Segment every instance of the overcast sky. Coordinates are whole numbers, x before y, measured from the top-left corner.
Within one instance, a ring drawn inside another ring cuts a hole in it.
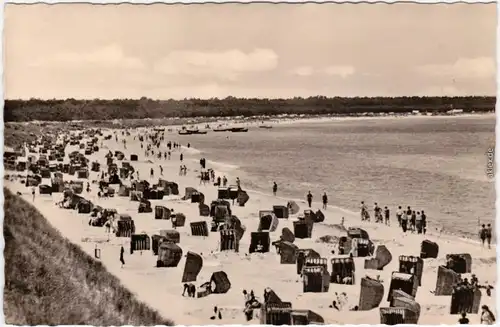
[[[144,96],[156,99],[195,97],[203,98],[232,96],[243,97],[285,97],[319,95],[332,96],[464,95],[496,95],[495,60],[496,4],[480,4],[427,5],[419,4],[316,4],[294,5],[289,4],[113,5],[66,4],[52,5],[7,5],[5,9],[5,98],[138,98]]]

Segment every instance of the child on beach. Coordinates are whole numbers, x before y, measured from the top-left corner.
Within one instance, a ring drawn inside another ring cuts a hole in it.
[[[468,320],[466,312],[464,312],[461,314],[461,318],[459,320],[459,324],[469,324],[469,318]]]

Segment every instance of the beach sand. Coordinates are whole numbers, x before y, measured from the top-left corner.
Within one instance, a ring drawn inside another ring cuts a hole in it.
[[[212,233],[207,237],[191,236],[190,222],[205,220],[210,225],[210,217],[200,217],[197,204],[181,200],[185,187],[193,187],[204,193],[206,204],[217,198],[217,188],[212,185],[200,185],[198,174],[200,166],[194,159],[196,154],[183,147],[186,158],[183,163],[188,167],[187,176],[179,176],[179,151],[173,151],[171,160],[145,158],[139,142],[133,140],[134,131],[127,138],[127,150],[121,143],[114,140],[104,141],[104,148],[88,157],[91,161],[99,161],[102,167],[106,167],[105,154],[109,151],[124,151],[126,160],[133,153],[139,155],[139,161],[130,163],[140,172],[141,179],[146,179],[152,184],[157,182],[159,177],[179,184],[180,196],[167,196],[162,200],[152,200],[152,206],[163,205],[187,216],[185,226],[176,228],[180,234],[180,245],[185,255],[189,250],[203,256],[203,268],[195,284],[199,285],[209,280],[212,273],[221,270],[226,271],[232,286],[227,294],[213,294],[203,298],[190,298],[181,296],[183,285],[181,281],[185,260],[184,256],[176,268],[155,268],[157,257],[149,251],[129,253],[129,239],[116,237],[105,232],[105,228],[88,226],[89,215],[59,208],[54,204],[62,199],[62,193],[56,193],[51,196],[37,195],[34,204],[45,217],[66,237],[92,255],[97,245],[101,252],[101,260],[108,270],[119,278],[138,298],[157,310],[165,317],[181,325],[234,324],[259,324],[258,318],[247,323],[243,313],[244,306],[243,289],[252,290],[261,301],[264,288],[270,287],[285,301],[291,301],[294,309],[309,309],[322,315],[327,324],[377,324],[381,321],[378,308],[368,311],[348,311],[348,307],[358,306],[361,278],[367,275],[374,277],[379,275],[384,282],[385,294],[381,307],[390,306],[386,299],[392,272],[398,270],[398,255],[419,256],[421,240],[427,239],[438,243],[440,247],[438,259],[425,259],[422,283],[417,292],[416,300],[421,306],[420,324],[456,324],[459,316],[449,314],[451,296],[434,296],[438,266],[445,264],[445,255],[453,253],[470,253],[473,259],[472,272],[476,274],[480,282],[496,286],[496,249],[483,249],[477,242],[452,236],[404,234],[396,225],[395,217],[391,221],[393,227],[361,221],[358,214],[330,206],[325,212],[325,222],[314,225],[312,239],[296,239],[295,244],[301,248],[312,248],[326,258],[332,258],[333,244],[317,243],[318,238],[325,235],[338,236],[344,235],[333,224],[339,224],[344,216],[346,227],[360,227],[366,230],[376,245],[384,244],[394,256],[392,262],[381,271],[363,269],[365,258],[355,258],[356,268],[356,278],[355,285],[330,284],[329,293],[302,293],[302,279],[296,273],[296,265],[280,265],[280,259],[273,246],[270,253],[247,255],[251,232],[256,231],[259,223],[258,210],[269,210],[274,205],[286,205],[287,199],[249,191],[250,200],[244,207],[232,206],[233,214],[237,216],[246,227],[246,232],[240,243],[240,253],[218,251],[219,233]],[[154,220],[154,213],[137,213],[138,202],[131,202],[128,197],[97,199],[97,184],[91,184],[92,190],[89,194],[84,191],[81,195],[104,208],[115,208],[118,212],[131,215],[134,220],[137,233],[144,232],[151,236],[162,229],[171,229],[171,222],[167,220]],[[31,191],[18,181],[6,181],[5,185],[14,192],[20,192],[27,201],[31,202]],[[335,299],[335,293],[347,292],[348,303],[341,312],[328,307]],[[288,219],[280,219],[276,232],[271,233],[271,241],[277,240],[284,226],[293,230],[293,216]],[[482,303],[495,308],[495,290],[490,298],[483,292]],[[221,308],[223,319],[210,320],[215,305]],[[121,268],[119,254],[121,244],[125,249],[125,266]],[[472,324],[479,324],[479,315],[469,315]],[[155,179],[148,179],[151,166],[155,171]],[[99,180],[96,172],[91,172],[89,180]],[[78,149],[73,146],[67,146],[66,154]],[[159,164],[164,168],[163,176],[159,176]],[[321,207],[321,203],[313,203],[314,211]],[[299,204],[302,212],[307,207],[304,202]],[[77,178],[65,174],[65,180]],[[235,184],[232,175],[228,184]],[[169,133],[165,132],[165,140],[169,140]],[[245,180],[241,185],[245,190]]]

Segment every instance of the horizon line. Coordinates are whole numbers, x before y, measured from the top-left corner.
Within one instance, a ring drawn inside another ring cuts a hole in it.
[[[145,99],[155,101],[176,101],[199,100],[223,100],[231,98],[242,100],[283,100],[306,99],[316,98],[337,99],[371,99],[380,98],[385,99],[408,98],[496,98],[498,95],[409,95],[387,96],[332,96],[316,95],[306,96],[284,97],[237,97],[229,95],[224,97],[219,97],[203,98],[199,97],[171,98],[153,98],[144,96],[139,98],[129,98],[125,97],[113,98],[75,98],[71,97],[59,98],[40,98],[36,97],[28,98],[4,98],[4,101],[30,101],[34,100],[43,101],[63,101],[67,100],[86,101],[102,100],[102,101],[125,100],[140,100]]]

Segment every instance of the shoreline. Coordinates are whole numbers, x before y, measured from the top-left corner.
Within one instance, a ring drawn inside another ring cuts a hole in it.
[[[180,128],[183,126],[195,126],[203,128],[207,124],[230,124],[239,125],[252,124],[259,125],[263,121],[265,125],[276,125],[314,123],[321,123],[339,121],[361,120],[382,119],[399,119],[448,118],[454,117],[459,118],[479,117],[486,116],[496,117],[496,112],[491,112],[464,113],[451,115],[443,114],[423,115],[425,114],[415,115],[411,114],[377,115],[319,115],[289,116],[273,115],[265,116],[235,117],[229,116],[222,119],[219,117],[199,117],[187,118],[179,117],[163,118],[121,119],[115,119],[104,122],[110,122],[110,126],[97,126],[100,128],[115,130],[130,128],[144,128],[159,127]],[[11,121],[5,122],[5,125],[26,125],[35,124],[39,125],[48,124],[76,124],[89,125],[97,122],[101,123],[104,121],[86,120],[56,121],[48,121],[35,120],[31,121]],[[127,127],[126,124],[131,124],[135,127]],[[182,123],[174,122],[181,119]],[[139,122],[136,127],[135,122]],[[169,120],[171,123],[166,124]]]
[[[213,168],[217,175],[226,175],[229,180],[235,180],[238,175],[238,171],[244,171],[242,167],[229,163],[216,161],[204,156],[205,150],[191,147],[189,148],[181,144],[183,151],[195,150],[196,155],[206,158],[208,163],[217,166],[232,167],[226,170],[222,169]],[[464,233],[464,234],[447,231],[441,223],[436,219],[430,220],[430,222],[434,223],[433,226],[439,226],[427,231],[426,235],[430,235],[438,237],[445,237],[448,239],[458,239],[464,242],[480,246],[480,241]],[[244,188],[247,192],[255,195],[287,201],[292,200],[304,206],[307,202],[302,198],[295,197],[291,194],[286,194],[273,196],[271,192],[264,192],[265,187],[261,189]],[[328,207],[341,212],[349,216],[359,218],[360,213],[348,208],[328,204]],[[394,223],[395,216],[393,211],[391,209],[391,223]],[[321,207],[322,203],[319,201],[312,201],[317,207]],[[496,244],[496,236],[492,240],[492,245]],[[241,182],[242,187],[245,187],[245,182],[243,179]],[[196,163],[199,159],[191,158]],[[195,154],[189,153],[190,158]],[[442,229],[439,233],[439,227]],[[373,217],[372,213],[369,214],[374,218]]]

